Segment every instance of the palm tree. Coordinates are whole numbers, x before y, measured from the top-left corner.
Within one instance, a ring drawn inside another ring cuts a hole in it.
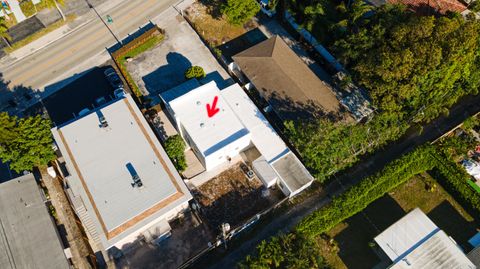
[[[61,16],[64,22],[66,19],[66,18],[63,12],[60,8],[60,4],[62,6],[66,5],[65,4],[64,0],[43,0],[48,8],[52,8],[55,7],[57,9]]]
[[[353,25],[357,25],[357,23],[360,19],[364,17],[365,14],[373,10],[373,6],[369,5],[365,1],[361,0],[356,0],[349,6],[348,10],[348,14],[351,21]]]

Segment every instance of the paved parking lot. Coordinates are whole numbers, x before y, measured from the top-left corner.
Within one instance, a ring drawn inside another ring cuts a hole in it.
[[[185,81],[184,73],[187,68],[193,65],[201,66],[207,74],[207,80],[216,80],[221,88],[230,83],[229,76],[216,60],[194,31],[184,19],[180,15],[168,14],[173,16],[166,16],[153,22],[166,31],[166,39],[155,48],[140,55],[127,64],[128,70],[137,84],[144,93],[154,95],[178,85]],[[176,12],[173,8],[167,12]]]
[[[87,108],[92,109],[95,104],[95,100],[100,97],[104,97],[108,102],[113,96],[113,89],[106,79],[103,73],[107,67],[95,67],[85,72],[81,77],[44,99],[43,102],[53,123],[57,126],[74,118],[82,109]]]

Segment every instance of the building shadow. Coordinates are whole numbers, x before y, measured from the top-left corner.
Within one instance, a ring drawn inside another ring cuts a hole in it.
[[[167,64],[160,67],[154,71],[142,77],[146,88],[150,95],[156,95],[160,93],[176,86],[186,81],[184,73],[188,68],[192,66],[191,62],[187,58],[181,54],[176,52],[171,52],[166,55]]]
[[[221,51],[223,56],[227,59],[228,63],[233,61],[232,56],[233,56],[263,41],[267,40],[267,37],[263,34],[259,28],[255,28],[229,41],[224,44],[217,46]]]
[[[368,269],[372,268],[381,261],[369,245],[377,235],[404,216],[406,213],[398,204],[395,200],[388,195],[385,195],[371,204],[361,212],[344,221],[347,227],[333,237],[338,244],[339,250],[338,255],[347,268],[362,268]]]
[[[20,85],[10,85],[10,81],[6,81],[3,77],[3,73],[0,73],[0,111],[9,113],[9,114],[21,117],[30,115],[32,113],[26,110],[30,109],[29,108],[40,101],[40,96],[38,91],[28,86]],[[39,109],[38,114],[42,114],[43,110]]]
[[[113,88],[108,82],[103,73],[108,66],[103,67],[94,67],[48,86],[45,89],[47,97],[43,99],[43,103],[53,123],[57,126],[61,125],[77,117],[79,112],[86,108],[91,110],[103,104],[98,102],[99,98],[104,98],[104,102],[108,102],[114,99]]]
[[[427,214],[430,219],[441,229],[444,230],[447,235],[452,237],[465,251],[472,247],[469,245],[468,240],[477,233],[476,227],[476,223],[466,220],[446,199]]]

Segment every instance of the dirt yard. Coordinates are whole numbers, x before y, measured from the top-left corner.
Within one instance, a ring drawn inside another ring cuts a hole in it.
[[[218,228],[221,223],[225,222],[229,223],[231,227],[235,227],[256,214],[266,209],[271,205],[282,198],[282,193],[278,190],[269,190],[268,195],[262,195],[263,186],[260,180],[255,178],[249,181],[241,169],[239,163],[233,167],[210,180],[198,188],[194,195],[202,207],[202,212],[206,219],[214,228]]]
[[[256,22],[252,20],[243,26],[235,26],[228,23],[225,17],[221,14],[220,10],[221,1],[217,0],[201,0],[193,4],[185,11],[189,19],[202,37],[210,44],[215,47],[231,40],[258,26]]]

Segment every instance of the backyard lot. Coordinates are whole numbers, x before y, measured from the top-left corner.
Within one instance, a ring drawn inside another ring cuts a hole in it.
[[[211,224],[212,228],[217,228],[224,222],[229,223],[232,228],[237,226],[244,221],[272,205],[284,196],[279,190],[269,190],[268,193],[261,193],[264,189],[260,180],[256,178],[249,180],[241,169],[239,163],[230,168],[202,185],[193,193],[202,208],[201,212],[205,215],[205,219]]]
[[[368,244],[375,241],[372,239],[398,220],[414,208],[419,207],[436,225],[450,236],[463,248],[468,251],[468,239],[476,234],[476,225],[472,217],[432,178],[425,173],[415,177],[398,187],[388,194],[368,206],[365,210],[341,223],[328,232],[328,236],[319,239],[323,254],[333,268],[371,268],[380,263],[381,259],[376,255],[373,248]],[[334,241],[328,242],[331,237]]]
[[[165,40],[158,46],[134,58],[131,62],[127,63],[127,69],[141,90],[144,94],[153,96],[178,85],[185,82],[184,73],[189,66],[196,65],[201,66],[205,71],[207,75],[206,80],[215,80],[222,89],[225,86],[229,77],[222,67],[218,63],[208,49],[201,41],[198,36],[184,19],[179,14],[173,19],[168,15],[169,20],[164,20],[154,21],[157,25],[165,30]]]

